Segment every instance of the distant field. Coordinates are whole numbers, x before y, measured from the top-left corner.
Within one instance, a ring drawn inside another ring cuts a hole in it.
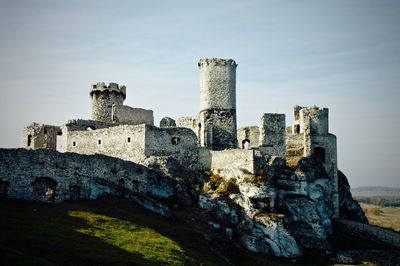
[[[370,223],[379,226],[395,230],[400,232],[400,207],[383,207],[375,205],[369,204],[361,203],[361,207],[362,207]]]
[[[368,186],[364,187],[359,187],[351,188],[351,192],[353,196],[358,197],[377,197],[396,198],[400,198],[400,188],[383,187],[375,186]]]

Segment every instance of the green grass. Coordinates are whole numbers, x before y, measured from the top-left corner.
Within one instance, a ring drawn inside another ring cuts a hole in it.
[[[220,235],[206,228],[180,222],[176,219],[165,218],[150,212],[130,202],[119,199],[110,198],[94,201],[67,202],[60,204],[45,204],[26,201],[0,201],[0,265],[278,265],[294,265],[288,261],[270,258],[244,250]],[[305,258],[295,265],[333,265],[326,259],[313,257]],[[177,213],[178,219],[189,220],[195,216],[197,221],[202,213],[192,213],[188,210],[180,210],[181,214]],[[347,240],[337,239],[333,242],[355,243]]]
[[[234,245],[229,241],[221,241],[220,236],[212,232],[153,214],[127,201],[116,199],[104,199],[95,201],[66,202],[58,205],[36,203],[25,201],[0,201],[0,265],[227,265],[231,263],[235,265],[290,265],[284,261],[266,258],[265,256],[253,254]],[[205,234],[209,235],[206,241]]]

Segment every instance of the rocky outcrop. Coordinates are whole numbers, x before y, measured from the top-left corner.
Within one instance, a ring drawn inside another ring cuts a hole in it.
[[[332,249],[326,238],[332,233],[332,219],[334,212],[334,208],[331,195],[332,191],[332,184],[321,162],[312,158],[304,158],[300,160],[295,171],[291,173],[282,174],[274,179],[276,186],[279,190],[277,202],[277,209],[286,214],[286,220],[287,226],[290,230],[300,246],[305,249],[317,250],[321,253],[330,253]]]
[[[347,177],[338,169],[338,176],[339,198],[339,214],[341,219],[345,219],[357,221],[363,223],[368,223],[368,220],[358,202],[353,199],[350,190],[350,186],[348,182]]]
[[[321,253],[329,255],[332,249],[326,238],[332,233],[333,204],[331,199],[332,185],[320,161],[310,158],[304,158],[299,163],[297,169],[293,170],[286,168],[280,164],[269,163],[260,176],[255,176],[236,169],[224,170],[219,173],[214,172],[204,187],[205,194],[199,197],[199,206],[209,212],[212,226],[225,233],[246,248],[252,251],[287,258],[298,258],[304,249],[317,250]]]
[[[181,205],[193,205],[193,194],[190,189],[192,187],[184,182],[179,182],[180,177],[171,178],[168,171],[163,171],[160,166],[152,168],[115,158],[102,155],[84,155],[73,153],[60,153],[56,151],[50,150],[0,149],[0,197],[22,199],[53,203],[59,203],[66,200],[93,199],[108,195],[128,198],[133,201],[152,211],[168,217],[171,213],[169,206],[173,203]]]

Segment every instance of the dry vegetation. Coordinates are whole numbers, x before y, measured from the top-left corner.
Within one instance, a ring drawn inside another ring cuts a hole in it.
[[[365,213],[368,219],[371,224],[391,229],[395,230],[400,232],[400,207],[383,207],[375,205],[361,203],[361,206]]]
[[[213,173],[209,181],[205,183],[203,188],[204,192],[209,193],[216,193],[222,195],[227,195],[239,193],[239,188],[235,177],[232,177],[228,179],[223,178],[222,176],[217,173]]]

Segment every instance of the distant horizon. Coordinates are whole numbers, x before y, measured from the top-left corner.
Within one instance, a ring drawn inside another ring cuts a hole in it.
[[[378,1],[348,1],[340,0],[333,2],[307,1],[302,3],[293,1],[208,1],[197,2],[179,1],[167,2],[151,0],[145,2],[117,1],[6,1],[0,3],[0,33],[3,38],[0,44],[0,78],[2,85],[0,147],[19,148],[23,127],[33,122],[60,125],[71,119],[86,119],[90,117],[89,86],[99,81],[120,83],[127,86],[126,105],[154,110],[155,126],[162,117],[168,116],[174,118],[197,115],[199,107],[199,76],[197,63],[200,58],[231,58],[237,62],[237,109],[238,127],[257,125],[262,113],[285,113],[287,126],[292,123],[293,105],[328,107],[329,111],[329,131],[338,137],[338,168],[347,176],[352,187],[367,186],[400,187],[397,166],[400,162],[400,111],[398,104],[400,91],[400,2],[390,0]]]

